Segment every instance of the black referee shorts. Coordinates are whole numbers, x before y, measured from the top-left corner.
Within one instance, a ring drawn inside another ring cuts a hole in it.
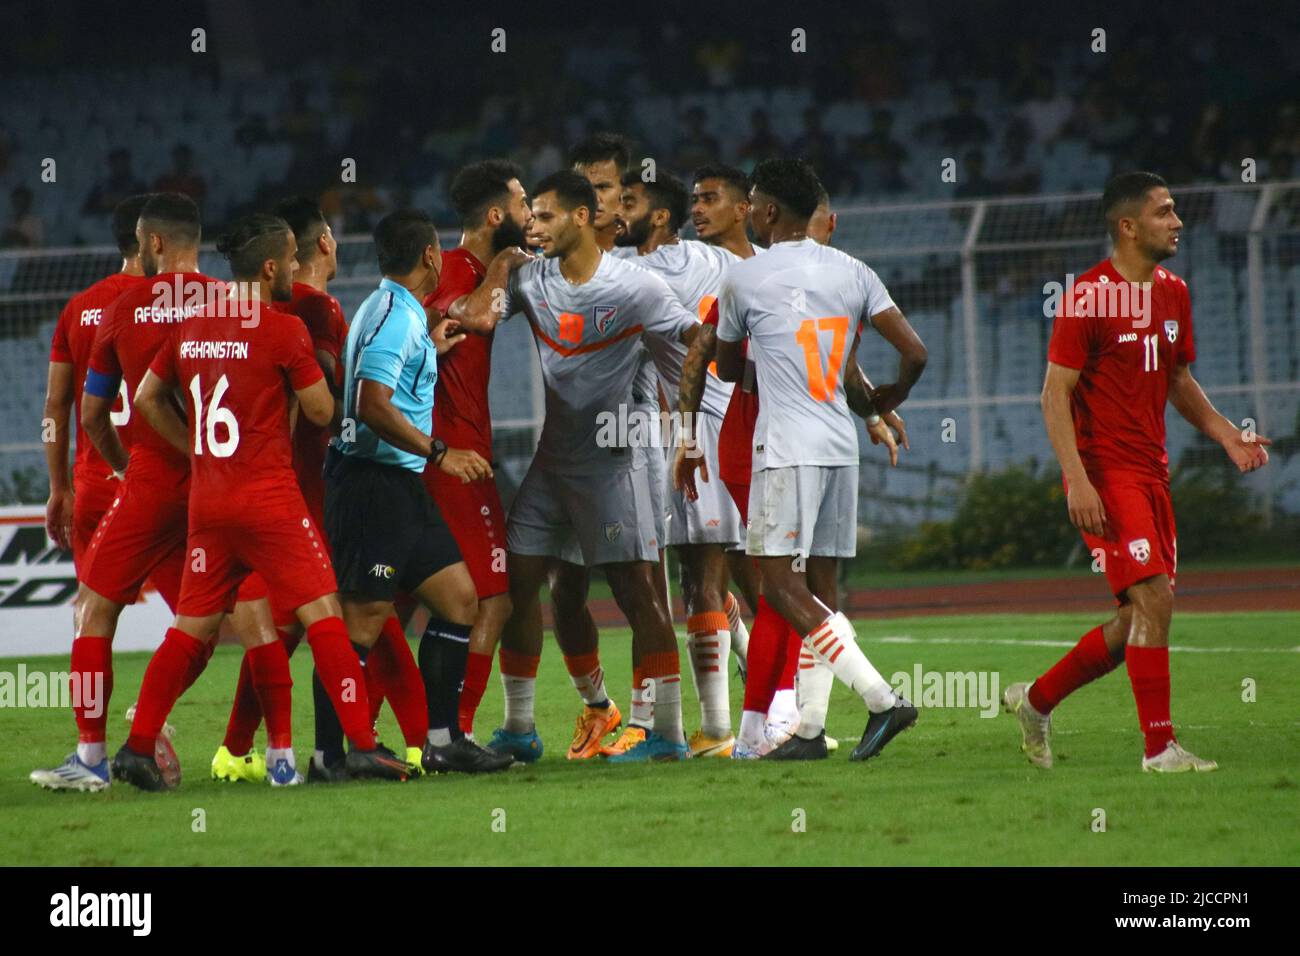
[[[372,600],[392,600],[399,589],[411,593],[432,575],[462,560],[457,544],[417,472],[344,454],[330,447],[325,462],[325,525],[340,592]]]

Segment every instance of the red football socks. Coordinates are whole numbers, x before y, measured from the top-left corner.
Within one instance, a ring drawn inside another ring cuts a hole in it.
[[[340,617],[328,617],[314,623],[307,630],[307,638],[322,685],[332,704],[346,735],[356,750],[369,751],[376,747],[361,663],[350,643],[345,625]]]
[[[458,711],[458,721],[461,732],[468,735],[472,734],[475,715],[483,697],[490,677],[492,666],[492,655],[472,652],[467,656],[466,669]]]
[[[139,755],[153,756],[157,737],[169,713],[184,689],[184,683],[196,667],[202,668],[211,652],[207,644],[198,640],[173,626],[167,630],[165,639],[151,659],[145,673],[127,746]]]
[[[796,674],[799,664],[799,655],[803,648],[803,638],[792,626],[786,623],[785,650],[782,658],[783,664],[777,690],[793,690]]]
[[[1175,739],[1171,717],[1170,695],[1171,689],[1168,647],[1153,647],[1128,645],[1126,651],[1127,669],[1135,698],[1140,725],[1145,739],[1145,755],[1152,758],[1163,752],[1169,743]]]
[[[368,680],[372,677],[379,690],[371,707],[372,715],[376,716],[380,704],[386,695],[400,727],[407,747],[421,747],[427,735],[428,723],[426,690],[418,667],[400,622],[396,616],[390,616],[385,622],[375,645],[371,648],[366,665]]]
[[[1108,673],[1119,665],[1111,656],[1104,639],[1102,626],[1098,626],[1085,634],[1074,647],[1049,670],[1034,681],[1029,690],[1028,698],[1032,707],[1041,714],[1047,715],[1061,700],[1080,687]]]
[[[75,639],[72,647],[70,669],[79,684],[79,693],[74,695],[73,708],[81,743],[100,743],[106,740],[107,711],[113,685],[111,637],[83,636]]]
[[[292,746],[292,681],[289,668],[289,657],[284,643],[278,640],[249,650],[244,654],[244,663],[250,671],[252,684],[266,720],[268,749],[284,749]]]
[[[766,714],[785,671],[788,624],[761,595],[758,601],[748,649],[743,710]]]
[[[247,652],[242,661],[230,717],[223,744],[233,756],[244,756],[252,749],[256,731],[262,719],[262,706],[253,684],[249,661]],[[278,629],[280,640],[284,644],[287,657],[291,657],[301,639],[301,632]]]

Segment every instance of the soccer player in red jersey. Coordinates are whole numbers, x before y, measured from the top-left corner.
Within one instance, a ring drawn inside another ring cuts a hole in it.
[[[406,779],[410,767],[376,745],[360,662],[347,639],[331,561],[293,475],[290,433],[290,396],[297,396],[300,413],[319,426],[332,422],[336,406],[301,320],[266,304],[290,300],[297,245],[287,223],[275,216],[256,214],[239,221],[217,247],[229,259],[234,280],[219,299],[209,302],[162,342],[135,397],[136,409],[175,453],[189,453],[193,475],[188,502],[187,555],[176,619],[146,670],[130,738],[113,759],[113,777],[150,791],[167,788],[150,755],[164,720],[184,689],[183,675],[205,663],[224,614],[232,609],[241,582],[255,570],[279,604],[295,608],[327,690],[354,746],[347,759],[350,775]],[[284,642],[273,640],[251,651],[254,681],[268,725],[268,773],[274,786],[299,784],[291,743],[291,681]],[[172,395],[184,395],[189,425],[178,412]]]
[[[84,432],[79,418],[82,393],[95,333],[106,310],[123,291],[143,276],[135,228],[141,210],[149,197],[145,193],[119,202],[112,217],[112,234],[123,257],[121,269],[73,297],[61,313],[53,335],[44,417],[53,428],[53,440],[44,444],[51,490],[46,512],[46,529],[51,539],[63,549],[72,551],[75,566],[79,567],[83,553],[98,524],[120,487],[112,471]],[[74,417],[76,440],[74,462],[69,483],[68,456],[68,422],[70,412]],[[113,424],[124,424],[131,409],[124,400],[121,410],[110,413]]]
[[[452,736],[472,735],[474,717],[490,676],[492,657],[511,610],[505,559],[505,517],[495,481],[492,477],[466,483],[429,464],[423,474],[425,485],[447,522],[474,582],[480,603],[467,643],[452,639],[422,642],[422,665],[427,665],[426,684],[430,689],[430,726],[448,726]],[[512,162],[494,159],[469,165],[458,172],[450,187],[451,201],[463,225],[461,245],[445,254],[438,288],[423,301],[426,308],[444,316],[455,302],[470,293],[483,281],[489,262],[504,249],[523,246],[532,211],[520,180],[522,171]],[[488,388],[494,331],[468,335],[439,361],[433,416],[433,433],[452,447],[472,449],[489,462],[493,456]]]
[[[326,290],[337,271],[337,242],[316,201],[295,196],[278,203],[274,213],[286,221],[294,233],[298,266],[292,286],[292,298],[278,307],[302,319],[334,399],[342,403],[342,351],[348,328],[339,301]],[[373,724],[385,696],[390,700],[406,743],[408,762],[416,766],[427,727],[426,702],[420,676],[400,623],[395,617],[386,622],[374,649],[354,644],[363,663]],[[250,659],[244,657],[226,735],[211,765],[215,780],[260,782],[265,776],[266,766],[252,745],[263,714],[254,685]],[[294,470],[309,512],[328,550],[328,539],[323,535],[324,485],[322,474],[330,430],[299,415],[292,428]],[[340,780],[344,766],[343,731],[319,674],[313,671],[312,686],[316,727],[316,752],[307,773],[307,782]],[[294,609],[271,602],[275,625],[291,657],[304,632]],[[266,590],[246,583],[240,597]]]
[[[1051,768],[1050,729],[1052,711],[1070,693],[1126,663],[1145,744],[1142,770],[1160,772],[1213,771],[1218,764],[1189,753],[1176,740],[1170,710],[1169,635],[1177,554],[1175,522],[1169,489],[1165,426],[1166,400],[1199,431],[1219,442],[1243,474],[1267,464],[1269,439],[1243,431],[1214,409],[1189,369],[1196,355],[1187,283],[1160,264],[1177,252],[1182,223],[1164,179],[1150,172],[1120,174],[1108,183],[1101,202],[1113,248],[1112,255],[1081,275],[1064,297],[1050,339],[1042,405],[1047,432],[1061,466],[1070,519],[1100,561],[1118,606],[1115,616],[1084,635],[1070,652],[1033,682],[1012,684],[1004,694],[1004,704],[1019,717],[1025,754],[1036,767]]]
[[[134,395],[160,343],[209,299],[218,296],[223,284],[196,271],[201,230],[198,208],[187,196],[163,193],[151,196],[141,209],[136,228],[141,268],[150,281],[134,282],[116,298],[100,320],[90,358],[81,404],[81,425],[115,475],[122,479],[121,487],[90,540],[81,562],[71,669],[84,686],[103,690],[73,703],[80,737],[77,750],[59,769],[33,772],[32,781],[52,789],[101,790],[109,785],[106,739],[107,707],[112,691],[111,644],[122,608],[135,601],[147,577],[172,608],[176,607],[185,560],[186,506],[190,479],[189,463],[130,410],[114,422],[110,410],[120,393]],[[265,601],[242,602],[236,614],[236,628],[246,645],[275,637]],[[202,669],[201,662],[185,675],[186,687]],[[168,744],[160,740],[160,752],[174,760]]]

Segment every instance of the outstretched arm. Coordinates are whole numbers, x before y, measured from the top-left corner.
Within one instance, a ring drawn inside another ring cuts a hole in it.
[[[1178,364],[1171,373],[1168,394],[1169,400],[1182,417],[1204,434],[1221,444],[1234,464],[1243,474],[1261,467],[1270,460],[1265,447],[1272,442],[1260,435],[1246,433],[1215,409],[1186,364]]]
[[[497,323],[507,317],[504,312],[510,274],[517,268],[534,257],[518,247],[510,247],[497,254],[487,268],[483,282],[473,291],[451,303],[446,315],[466,331],[481,334],[488,334],[495,330]]]

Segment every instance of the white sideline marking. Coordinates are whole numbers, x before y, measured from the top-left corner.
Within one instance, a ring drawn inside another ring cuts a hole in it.
[[[876,642],[890,644],[928,644],[951,645],[1048,647],[1067,648],[1075,646],[1076,641],[994,639],[984,639],[974,640],[951,638],[921,638],[904,635],[887,636],[876,638],[865,636],[861,639],[868,643]],[[1207,653],[1254,653],[1295,654],[1300,653],[1300,646],[1287,648],[1170,646],[1170,652]]]

